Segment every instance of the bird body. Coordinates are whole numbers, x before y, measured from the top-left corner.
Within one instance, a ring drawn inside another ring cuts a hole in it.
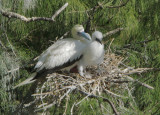
[[[103,60],[104,56],[104,45],[100,43],[96,42],[98,41],[93,41],[93,42],[89,44],[89,45],[86,49],[86,51],[84,55],[83,61],[85,62],[82,62],[88,66],[100,64]]]
[[[75,25],[72,29],[72,34],[73,38],[67,38],[60,40],[57,41],[52,45],[45,51],[42,53],[38,59],[38,61],[34,68],[36,72],[32,74],[30,78],[27,79],[23,82],[14,87],[15,88],[21,86],[25,84],[31,83],[40,77],[42,77],[46,76],[46,74],[55,72],[55,71],[63,69],[69,69],[78,63],[79,60],[83,57],[83,53],[85,49],[90,42],[91,38],[88,34],[84,32],[84,29],[82,25]]]
[[[48,48],[45,52],[41,54],[40,58],[39,58],[37,63],[35,67],[35,68],[37,72],[45,68],[46,69],[50,69],[64,64],[65,63],[69,62],[68,61],[72,62],[74,60],[79,59],[82,54],[83,50],[86,46],[87,45],[83,43],[79,40],[76,40],[72,38],[66,38],[68,39],[59,40],[53,45]]]
[[[82,63],[86,63],[85,64],[90,66],[91,65],[96,65],[102,63],[104,58],[104,44],[102,44],[102,41],[101,43],[103,37],[102,33],[98,31],[95,31],[92,35],[92,42],[90,42],[90,43],[87,47],[83,58],[84,62]]]
[[[84,73],[85,67],[88,66],[96,65],[102,63],[104,58],[104,46],[101,41],[102,41],[103,36],[101,32],[97,31],[95,31],[92,35],[92,42],[89,43],[87,47],[86,47],[84,51],[86,52],[83,53],[83,57],[79,62],[79,73],[82,75],[80,76],[85,76]]]

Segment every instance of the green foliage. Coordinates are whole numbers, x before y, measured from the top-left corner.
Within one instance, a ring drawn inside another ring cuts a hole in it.
[[[32,17],[36,16],[43,17],[51,17],[64,3],[68,2],[69,6],[54,20],[57,22],[48,22],[44,21],[34,22],[27,23],[17,19],[10,19],[0,15],[0,84],[0,97],[1,105],[0,103],[1,112],[0,114],[4,113],[7,114],[11,111],[14,111],[16,107],[20,100],[16,101],[16,94],[12,94],[6,92],[13,84],[19,75],[19,70],[11,73],[6,76],[3,76],[9,71],[21,66],[40,54],[48,47],[53,43],[49,41],[53,41],[57,38],[60,38],[65,32],[70,31],[73,26],[78,23],[86,25],[88,19],[88,14],[84,10],[89,10],[95,6],[99,3],[104,3],[102,8],[98,8],[96,12],[93,15],[91,22],[91,29],[94,30],[94,28],[101,31],[105,33],[116,28],[121,27],[125,28],[122,32],[118,33],[107,39],[113,38],[114,36],[115,39],[112,45],[112,48],[115,53],[118,51],[124,56],[128,57],[126,64],[137,68],[140,67],[150,67],[159,68],[160,64],[160,38],[159,40],[160,32],[160,15],[159,17],[160,1],[158,0],[130,0],[125,6],[117,8],[105,8],[108,6],[118,6],[121,1],[119,0],[74,0],[34,0],[36,5],[32,8],[24,8],[24,1],[12,0],[0,0],[0,7],[6,10],[11,11],[18,13],[27,17]],[[152,91],[142,87],[137,84],[135,89],[133,93],[135,97],[135,103],[134,108],[137,114],[160,114],[160,112],[158,109],[160,106],[160,90],[159,86],[160,80],[160,75],[158,71],[145,73],[140,80],[144,82],[144,81],[156,88]],[[101,113],[100,108],[99,110],[95,99],[90,99],[82,102],[79,108],[76,108],[76,112],[84,114],[97,114]],[[25,70],[21,70],[20,75],[23,77],[20,81],[24,79],[30,75],[30,71]],[[130,114],[134,114],[134,110],[128,106],[124,109],[126,109],[126,115]],[[25,96],[27,88],[25,90],[18,91]],[[13,83],[6,82],[6,78],[10,78]],[[55,105],[50,112],[53,112],[57,109]],[[95,111],[94,111],[88,106],[92,105]],[[152,40],[148,42],[142,42],[146,40]],[[135,74],[134,78],[138,78]],[[68,114],[71,113],[67,109]],[[6,31],[7,36],[4,35]],[[13,96],[13,100],[11,97],[11,94]],[[104,106],[109,107],[108,104]],[[125,102],[129,101],[124,99]],[[18,96],[21,98],[24,96]],[[92,14],[90,11],[89,15]],[[7,40],[8,36],[9,41]],[[127,0],[123,0],[124,2]],[[61,110],[59,107],[59,111]],[[131,44],[128,46],[126,45]]]

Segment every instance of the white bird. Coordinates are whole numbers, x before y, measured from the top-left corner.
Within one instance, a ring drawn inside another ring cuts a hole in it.
[[[69,70],[70,69],[77,64],[77,63],[83,56],[83,51],[87,45],[88,44],[90,43],[91,39],[91,38],[88,34],[84,32],[84,29],[82,25],[75,25],[72,29],[71,33],[72,33],[73,38],[68,38],[60,40],[59,40],[49,47],[46,51],[41,54],[35,67],[36,72],[31,75],[31,77],[27,79],[23,82],[14,87],[15,88],[23,85],[28,84],[33,82],[40,77],[43,77],[58,70],[65,69],[65,68]],[[78,68],[80,68],[79,65]]]
[[[85,76],[84,73],[86,66],[90,66],[99,64],[103,62],[105,50],[104,52],[104,44],[102,44],[102,42],[103,34],[101,32],[97,31],[95,31],[92,35],[92,43],[91,41],[85,49],[85,52],[83,54],[83,58],[80,60],[78,66],[79,64],[79,72],[81,76]]]

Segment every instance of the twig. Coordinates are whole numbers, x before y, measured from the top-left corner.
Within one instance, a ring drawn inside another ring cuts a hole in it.
[[[40,106],[39,104],[37,108],[39,108],[43,107],[49,103],[42,103]]]
[[[89,95],[88,95],[85,97],[76,104],[76,107],[78,105],[87,98],[88,98]]]
[[[55,20],[55,16],[56,18],[68,5],[68,3],[65,3],[60,9],[56,11],[54,15],[52,17],[53,22]]]
[[[114,93],[104,88],[103,89],[104,91],[114,96],[123,98],[127,98],[129,97],[125,97]]]
[[[52,107],[52,106],[56,104],[54,103],[56,102],[52,103],[48,105],[43,107],[44,108],[37,109],[33,112],[36,112],[41,110],[45,110]]]
[[[8,71],[7,74],[4,75],[4,76],[9,74],[10,73],[17,71],[21,68],[19,67],[16,68]]]
[[[126,78],[130,79],[132,82],[136,82],[145,87],[149,89],[153,89],[155,88],[147,84],[143,83],[136,79],[136,80],[128,76]]]
[[[26,22],[38,21],[42,20],[43,21],[48,21],[55,22],[55,18],[68,6],[68,3],[65,3],[60,9],[56,11],[54,15],[50,18],[44,17],[34,17],[28,18],[24,16],[17,13],[11,12],[6,11],[2,9],[0,9],[0,13],[4,16],[10,18],[16,18]]]
[[[28,107],[34,104],[37,100],[34,100],[28,103],[29,104],[24,104],[24,108]]]
[[[143,73],[154,70],[155,71],[160,71],[160,68],[136,68],[138,69],[134,69],[128,72],[123,73],[123,74],[128,75],[134,74],[139,73],[137,74]]]
[[[73,115],[73,110],[76,103],[76,102],[72,105],[71,110],[71,115]]]
[[[108,36],[110,36],[114,34],[123,30],[125,28],[119,28],[115,29],[104,34],[103,35],[104,38]]]
[[[114,40],[114,38],[113,38],[108,47],[108,51],[107,52],[109,56],[109,52],[111,51],[111,46]],[[103,43],[106,44],[106,43],[107,42]]]
[[[108,110],[101,104],[101,107],[106,110],[109,115],[113,114]]]
[[[68,106],[69,95],[67,95],[66,100],[66,104],[65,107],[66,105],[65,110],[63,114],[64,115],[66,115],[67,110]]]
[[[69,34],[69,31],[67,32],[62,36],[58,39],[63,39],[65,37]]]
[[[145,87],[149,89],[153,89],[155,88],[149,85],[144,83],[143,83],[137,80],[134,81]]]
[[[61,96],[59,100],[60,100],[60,103],[62,99],[74,90],[76,87],[72,86],[74,87],[70,87],[70,89],[68,89],[68,91],[62,96]]]
[[[91,94],[88,93],[77,89],[80,93],[87,96],[91,98],[93,98],[100,99],[98,98],[104,99],[102,100],[108,102],[111,106],[115,114],[115,115],[119,115],[119,114],[116,109],[113,103],[108,99],[101,96],[98,96]]]

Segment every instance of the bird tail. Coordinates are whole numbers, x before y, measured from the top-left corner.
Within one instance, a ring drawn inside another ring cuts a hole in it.
[[[30,76],[32,77],[30,77],[24,81],[13,87],[13,89],[17,89],[15,88],[28,84],[32,83],[36,81],[37,80],[33,78],[37,75],[37,72],[35,72]]]

